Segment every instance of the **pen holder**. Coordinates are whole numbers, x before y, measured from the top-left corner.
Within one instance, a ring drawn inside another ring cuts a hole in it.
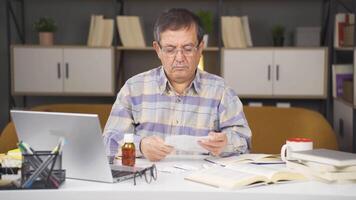
[[[21,172],[21,188],[27,189],[31,188],[36,189],[55,189],[59,187],[65,180],[65,170],[62,169],[62,155],[58,153],[52,153],[49,151],[36,151],[32,154],[23,154],[23,162]]]

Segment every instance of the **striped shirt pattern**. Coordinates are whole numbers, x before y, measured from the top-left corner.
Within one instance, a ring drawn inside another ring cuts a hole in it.
[[[167,135],[182,135],[205,136],[210,132],[218,129],[227,134],[228,140],[228,144],[223,152],[229,152],[246,153],[250,146],[251,132],[243,112],[243,107],[241,102],[234,91],[225,85],[224,81],[221,77],[202,71],[198,69],[195,77],[190,86],[186,91],[184,95],[178,95],[172,88],[164,72],[163,67],[159,67],[149,71],[139,74],[129,79],[121,89],[113,106],[108,120],[104,130],[103,138],[106,146],[106,152],[108,156],[113,156],[117,154],[125,133],[133,133],[137,153],[140,153],[139,146],[141,139],[146,136],[157,135],[163,138]]]

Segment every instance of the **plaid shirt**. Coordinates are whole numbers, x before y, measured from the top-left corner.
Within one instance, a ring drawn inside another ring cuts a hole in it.
[[[251,137],[251,131],[243,112],[243,107],[241,102],[233,90],[225,85],[224,81],[221,77],[202,71],[198,69],[195,77],[190,86],[186,91],[184,95],[178,95],[172,88],[164,72],[163,67],[159,67],[149,71],[139,74],[129,79],[121,89],[113,106],[103,134],[107,155],[112,156],[117,153],[125,133],[134,133],[134,141],[136,148],[136,152],[140,153],[139,146],[141,138],[146,136],[157,135],[163,138],[166,135],[183,135],[206,136],[210,132],[218,129],[227,134],[228,143],[223,152],[230,152],[245,153],[249,150]]]

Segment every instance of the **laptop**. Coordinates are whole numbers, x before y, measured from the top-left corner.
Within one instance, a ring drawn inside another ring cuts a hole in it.
[[[19,140],[28,143],[35,151],[48,150],[52,150],[57,144],[60,137],[64,137],[66,142],[63,148],[62,159],[62,168],[66,170],[66,178],[105,182],[111,183],[118,182],[134,177],[134,172],[128,168],[116,165],[110,165],[105,150],[98,115],[94,114],[61,113],[57,112],[22,111],[20,110],[11,110],[10,112]]]

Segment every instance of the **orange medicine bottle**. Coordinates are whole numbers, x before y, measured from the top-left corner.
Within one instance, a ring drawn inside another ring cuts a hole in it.
[[[130,166],[134,166],[135,164],[135,150],[134,139],[133,134],[125,134],[124,137],[124,143],[122,147],[121,146],[122,154],[122,165]]]

